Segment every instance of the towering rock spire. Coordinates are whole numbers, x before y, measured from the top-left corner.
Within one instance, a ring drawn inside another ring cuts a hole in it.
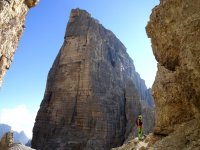
[[[147,97],[151,98],[150,94],[143,95],[149,93],[139,76],[135,71],[132,59],[128,55],[124,46],[116,37],[112,32],[104,28],[97,20],[93,18],[86,11],[78,9],[74,9],[71,13],[66,32],[64,43],[59,52],[50,71],[49,71],[45,94],[39,110],[37,116],[33,131],[33,135],[32,146],[38,150],[45,150],[66,149],[73,150],[85,149],[108,150],[112,147],[122,144],[125,139],[133,129],[137,115],[143,113],[146,119],[144,121],[146,124],[146,133],[152,129],[154,122],[153,108],[147,104]],[[149,99],[150,103],[152,104],[152,99]],[[140,105],[143,103],[147,105]],[[142,100],[142,94],[144,99]]]

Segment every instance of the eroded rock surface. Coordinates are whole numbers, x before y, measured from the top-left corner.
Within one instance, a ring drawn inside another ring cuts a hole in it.
[[[0,150],[35,150],[31,148],[26,146],[19,143],[16,144],[14,140],[13,133],[14,132],[8,132],[4,134],[4,135],[0,140]]]
[[[20,144],[13,144],[12,147],[11,147],[7,150],[36,150],[34,149],[33,149],[24,145]]]
[[[53,150],[57,149],[74,150],[88,150],[92,149],[99,150],[108,150],[121,144],[132,131],[135,124],[135,120],[138,114],[143,114],[147,133],[151,130],[154,124],[154,119],[153,104],[151,96],[143,81],[135,70],[132,59],[128,55],[124,46],[116,37],[112,32],[106,29],[95,19],[90,16],[85,10],[75,9],[71,13],[66,32],[64,43],[49,73],[44,97],[37,115],[33,131],[32,147],[38,150]]]
[[[156,143],[154,142],[161,138],[157,137],[155,137],[152,133],[150,134],[149,135],[144,138],[146,139],[140,140],[139,141],[138,137],[135,138],[133,137],[127,141],[121,146],[116,148],[112,148],[111,150],[156,150],[152,147],[150,147],[148,146],[153,144],[151,143]]]
[[[38,1],[36,0],[1,0],[0,3],[0,52],[0,86],[1,86],[3,78],[6,72],[9,68],[12,62],[14,54],[17,48],[19,40],[21,36],[25,26],[24,24],[26,15],[29,9],[30,8],[36,5]]]
[[[151,38],[153,51],[158,63],[158,72],[153,87],[153,94],[156,106],[156,127],[154,133],[166,136],[168,136],[156,144],[158,149],[199,149],[200,133],[199,123],[200,113],[200,40],[200,0],[161,0],[159,5],[154,8],[150,18],[150,22],[148,23],[147,30],[148,36]]]

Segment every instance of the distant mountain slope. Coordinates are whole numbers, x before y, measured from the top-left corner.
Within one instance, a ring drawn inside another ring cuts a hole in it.
[[[25,145],[25,146],[31,147],[31,144],[32,140],[30,138],[29,140]]]
[[[25,145],[29,140],[29,139],[24,132],[25,131],[22,131],[19,133],[15,131],[14,132],[14,139],[15,143],[21,143]]]

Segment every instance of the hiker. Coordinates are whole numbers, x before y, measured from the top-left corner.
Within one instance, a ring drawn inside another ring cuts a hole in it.
[[[136,121],[137,129],[138,136],[139,140],[142,140],[143,138],[143,133],[142,120],[142,115],[139,115]]]

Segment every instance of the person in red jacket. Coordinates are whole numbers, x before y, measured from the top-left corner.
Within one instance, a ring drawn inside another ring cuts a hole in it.
[[[137,131],[138,135],[138,139],[141,140],[143,139],[143,126],[142,119],[142,115],[139,115],[136,121]]]

